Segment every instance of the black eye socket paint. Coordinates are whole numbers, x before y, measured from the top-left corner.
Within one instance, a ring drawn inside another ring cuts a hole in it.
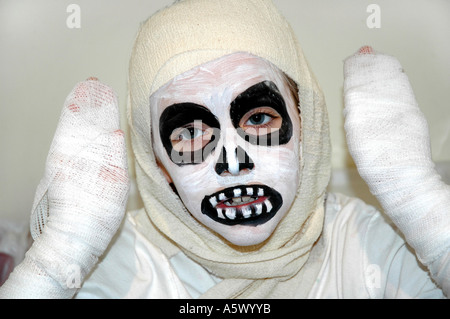
[[[166,151],[170,159],[176,164],[180,166],[190,164],[201,164],[205,159],[215,148],[219,140],[220,134],[220,124],[216,117],[205,107],[194,103],[177,103],[166,108],[161,115],[159,129],[161,140]],[[175,129],[180,128],[186,125],[194,122],[195,121],[200,121],[213,129],[213,134],[211,140],[202,148],[198,150],[190,152],[179,152],[174,150],[171,139],[171,135]]]
[[[252,86],[236,97],[236,98],[231,104],[230,115],[233,125],[237,130],[239,135],[251,144],[271,146],[276,145],[282,145],[288,143],[292,136],[293,132],[292,123],[287,111],[285,101],[282,96],[277,87],[272,81],[263,81]],[[260,107],[271,107],[279,113],[282,119],[281,127],[276,131],[262,136],[258,136],[246,133],[239,125],[240,121],[245,114],[251,110]]]

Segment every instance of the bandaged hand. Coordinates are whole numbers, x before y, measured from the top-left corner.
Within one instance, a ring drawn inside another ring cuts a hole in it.
[[[0,289],[0,298],[69,298],[73,296],[105,250],[118,229],[124,214],[129,188],[124,137],[123,132],[119,128],[119,118],[117,100],[112,90],[93,77],[78,84],[67,98],[61,116],[47,159],[45,173],[37,189],[31,217],[31,231],[34,241],[23,262],[17,266],[7,281]]]
[[[344,65],[345,127],[349,151],[361,175],[388,215],[404,235],[410,246],[414,248],[419,260],[430,269],[431,274],[448,296],[450,281],[449,251],[450,245],[450,187],[441,181],[440,177],[436,171],[431,156],[429,132],[426,120],[419,108],[409,81],[398,60],[390,56],[376,53],[369,47],[362,47],[360,51],[346,60]]]

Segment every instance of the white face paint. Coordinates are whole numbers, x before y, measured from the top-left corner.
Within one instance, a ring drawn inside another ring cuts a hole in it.
[[[286,79],[278,69],[263,59],[244,53],[236,53],[202,65],[175,78],[152,95],[150,99],[154,151],[168,178],[174,185],[185,206],[197,220],[232,243],[243,246],[259,244],[268,238],[288,211],[296,195],[299,181],[299,157],[301,124],[298,110]]]

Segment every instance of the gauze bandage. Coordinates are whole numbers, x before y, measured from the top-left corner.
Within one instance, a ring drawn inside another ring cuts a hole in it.
[[[125,149],[123,133],[119,129],[119,120],[116,96],[111,89],[95,79],[91,79],[77,85],[67,99],[47,158],[45,174],[37,189],[31,220],[31,231],[34,241],[23,262],[18,265],[8,280],[0,289],[0,296],[6,298],[67,298],[73,296],[106,248],[118,228],[124,213],[128,192],[128,180]]]
[[[129,82],[129,116],[138,187],[145,207],[137,216],[139,230],[144,234],[170,258],[181,251],[190,258],[223,280],[207,292],[203,297],[237,298],[298,297],[306,296],[314,277],[302,278],[302,271],[312,248],[322,231],[325,194],[330,175],[330,147],[328,121],[324,98],[311,72],[290,26],[270,0],[183,0],[158,12],[147,20],[141,27],[134,46],[130,63]],[[302,135],[301,149],[298,162],[290,164],[298,166],[299,181],[294,200],[289,210],[268,239],[258,246],[242,247],[232,245],[192,217],[180,198],[170,187],[157,163],[152,144],[152,121],[149,102],[151,95],[176,77],[204,64],[236,52],[244,52],[269,61],[297,83],[299,89]]]
[[[356,54],[347,59],[344,66],[345,84],[345,128],[350,152],[361,175],[388,215],[405,236],[406,240],[415,250],[421,262],[429,267],[432,275],[449,296],[450,274],[449,250],[450,246],[450,187],[442,182],[431,159],[430,141],[426,119],[419,109],[411,86],[405,73],[397,59],[383,54],[376,53],[369,47],[364,47]]]

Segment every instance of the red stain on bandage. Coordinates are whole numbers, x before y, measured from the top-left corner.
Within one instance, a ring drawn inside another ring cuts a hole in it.
[[[117,130],[113,132],[113,133],[118,136],[124,136],[124,132],[120,129]]]
[[[360,54],[373,54],[374,52],[373,48],[370,46],[364,46],[360,48],[358,52]]]
[[[126,170],[120,167],[110,165],[110,167],[104,166],[101,170],[99,174],[99,177],[103,179],[104,181],[112,183],[126,184],[128,181],[128,174]]]
[[[77,105],[73,103],[72,104],[68,106],[68,109],[73,112],[76,113],[80,111],[80,107]]]

